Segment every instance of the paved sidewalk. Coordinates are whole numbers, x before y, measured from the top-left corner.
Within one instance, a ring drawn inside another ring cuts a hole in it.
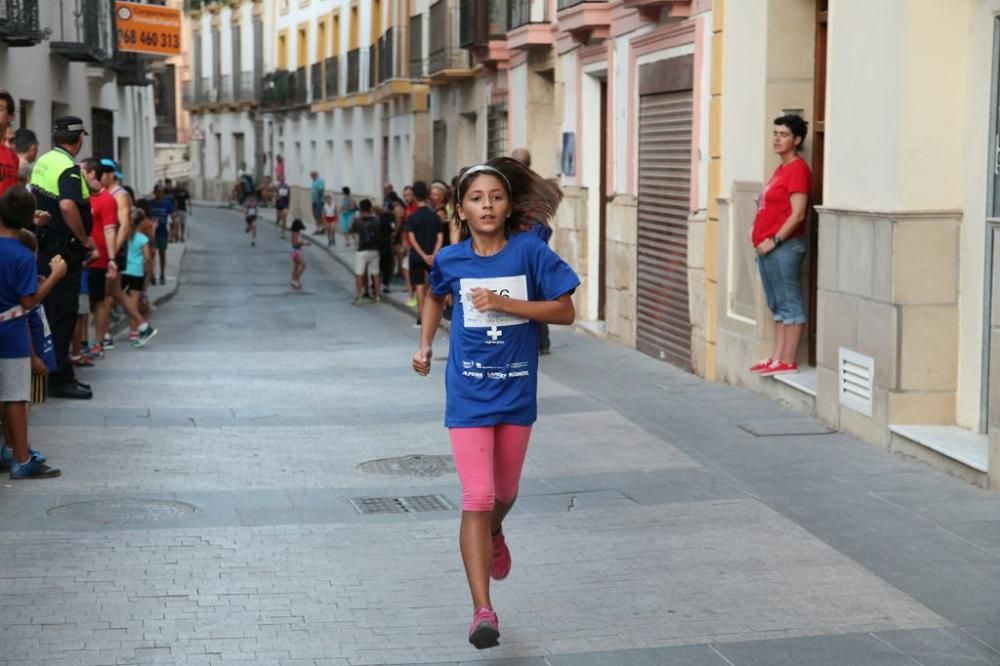
[[[32,441],[65,470],[61,479],[0,484],[0,665],[215,664],[333,665],[490,664],[497,666],[869,666],[1000,665],[1000,498],[912,461],[857,441],[745,390],[707,383],[634,351],[563,327],[552,327],[553,354],[541,359],[539,410],[518,503],[505,525],[515,569],[493,594],[503,626],[501,647],[478,653],[465,642],[471,611],[457,543],[459,492],[443,427],[443,343],[429,379],[417,377],[407,366],[417,340],[411,318],[386,305],[351,308],[353,276],[314,245],[302,292],[288,289],[288,245],[265,223],[251,249],[237,212],[198,207],[175,297],[156,313],[161,335],[141,353],[115,352],[90,372],[98,392],[91,404],[54,400],[33,415]],[[363,498],[393,499],[436,495],[440,510],[370,514],[355,509]],[[408,456],[421,456],[413,469],[398,463]]]

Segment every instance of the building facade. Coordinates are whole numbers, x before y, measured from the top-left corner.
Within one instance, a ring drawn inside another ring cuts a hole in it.
[[[35,130],[42,150],[50,149],[52,120],[63,115],[76,115],[83,119],[90,134],[85,140],[81,155],[114,156],[122,165],[126,183],[143,193],[151,190],[155,179],[154,128],[156,121],[150,76],[150,60],[117,52],[111,0],[81,0],[80,3],[42,2],[8,3],[8,9],[0,19],[0,87],[10,91],[18,103],[16,126]]]

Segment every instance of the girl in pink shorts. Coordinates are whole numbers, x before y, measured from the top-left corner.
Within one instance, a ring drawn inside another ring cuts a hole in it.
[[[571,295],[580,282],[574,271],[535,234],[517,234],[522,218],[533,211],[550,219],[562,198],[561,190],[512,158],[498,158],[464,171],[457,182],[454,222],[460,230],[460,242],[443,248],[434,260],[430,275],[430,295],[423,307],[420,345],[412,360],[413,369],[422,376],[430,372],[433,338],[441,319],[446,296],[453,296],[454,304],[446,378],[447,399],[445,420],[462,489],[461,550],[473,602],[473,621],[469,631],[469,641],[479,650],[499,644],[499,623],[490,598],[490,579],[504,580],[512,566],[501,524],[514,503],[531,431],[537,411],[538,323],[571,324],[576,316]]]

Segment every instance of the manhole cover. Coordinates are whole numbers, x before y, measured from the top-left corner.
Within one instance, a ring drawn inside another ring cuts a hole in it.
[[[454,508],[448,499],[442,495],[422,495],[418,496],[392,497],[372,497],[350,498],[350,502],[360,514],[392,514],[422,512],[447,511]]]
[[[109,499],[72,503],[51,508],[46,512],[49,516],[104,525],[136,524],[185,518],[196,512],[196,506],[178,501],[138,499]]]
[[[399,457],[380,459],[363,463],[358,466],[360,470],[368,473],[424,477],[436,477],[456,471],[451,455],[410,455]]]

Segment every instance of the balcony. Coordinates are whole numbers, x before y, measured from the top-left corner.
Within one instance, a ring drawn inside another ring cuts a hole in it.
[[[686,18],[691,16],[691,8],[692,0],[624,0],[624,7],[638,10],[642,16],[648,20],[658,20],[661,14],[661,10],[666,9],[668,18]]]
[[[53,34],[50,46],[52,52],[69,60],[78,62],[107,63],[114,56],[114,28],[112,21],[113,13],[111,0],[59,0],[54,9]]]
[[[377,41],[375,44],[370,45],[367,51],[369,67],[368,68],[368,89],[371,89],[375,88],[378,82],[378,67],[379,45]]]
[[[0,0],[0,39],[9,47],[24,47],[36,45],[44,39],[45,33],[39,28],[39,11],[38,0]]]
[[[508,6],[509,0],[460,0],[459,13],[459,44],[462,48],[473,49],[487,46],[491,40],[502,40],[506,38],[509,11]]]
[[[278,111],[286,110],[295,106],[297,93],[296,88],[296,74],[287,70],[277,70],[264,75],[261,92],[261,107],[267,110]]]
[[[260,96],[260,80],[253,71],[245,71],[240,73],[239,78],[234,80],[234,101],[239,102],[246,102],[253,103],[259,100]]]
[[[585,44],[594,39],[598,40],[607,38],[610,33],[611,11],[610,3],[605,0],[557,0],[557,21],[559,32],[564,35],[569,34],[575,42]]]
[[[345,92],[348,95],[356,93],[360,90],[360,49],[353,49],[347,53],[347,74]]]
[[[508,0],[507,27],[508,25],[507,45],[510,50],[526,50],[551,47],[554,42],[552,27],[548,19],[548,0]]]
[[[409,66],[409,77],[415,79],[421,79],[424,75],[423,44],[423,17],[421,13],[417,15],[410,17],[409,27],[410,41]]]
[[[218,101],[218,86],[216,81],[211,77],[203,77],[200,79],[201,83],[197,91],[196,102],[199,105],[213,104]]]
[[[323,82],[324,84],[323,67],[323,62],[312,63],[310,70],[311,101],[315,102],[324,99]]]
[[[392,28],[389,28],[383,36],[378,40],[378,82],[379,84],[395,77],[394,44],[394,33]]]
[[[232,76],[228,74],[220,75],[218,91],[218,101],[222,103],[230,103],[235,101],[235,97]]]
[[[295,105],[304,105],[308,103],[308,90],[307,69],[304,65],[296,70],[294,76],[294,101]]]
[[[117,52],[111,64],[116,74],[117,81],[120,85],[127,86],[145,86],[152,85],[153,82],[149,75],[148,61],[141,58],[134,54]]]
[[[473,77],[470,53],[460,48],[460,16],[458,8],[449,8],[446,0],[440,0],[430,7],[430,25],[435,27],[429,33],[429,52],[427,73],[430,77],[432,84],[446,84],[452,81]]]
[[[190,110],[196,106],[196,94],[194,82],[190,80],[186,80],[182,82],[182,107],[186,110]]]
[[[337,57],[326,58],[325,65],[325,95],[328,100],[339,96],[339,62]]]

